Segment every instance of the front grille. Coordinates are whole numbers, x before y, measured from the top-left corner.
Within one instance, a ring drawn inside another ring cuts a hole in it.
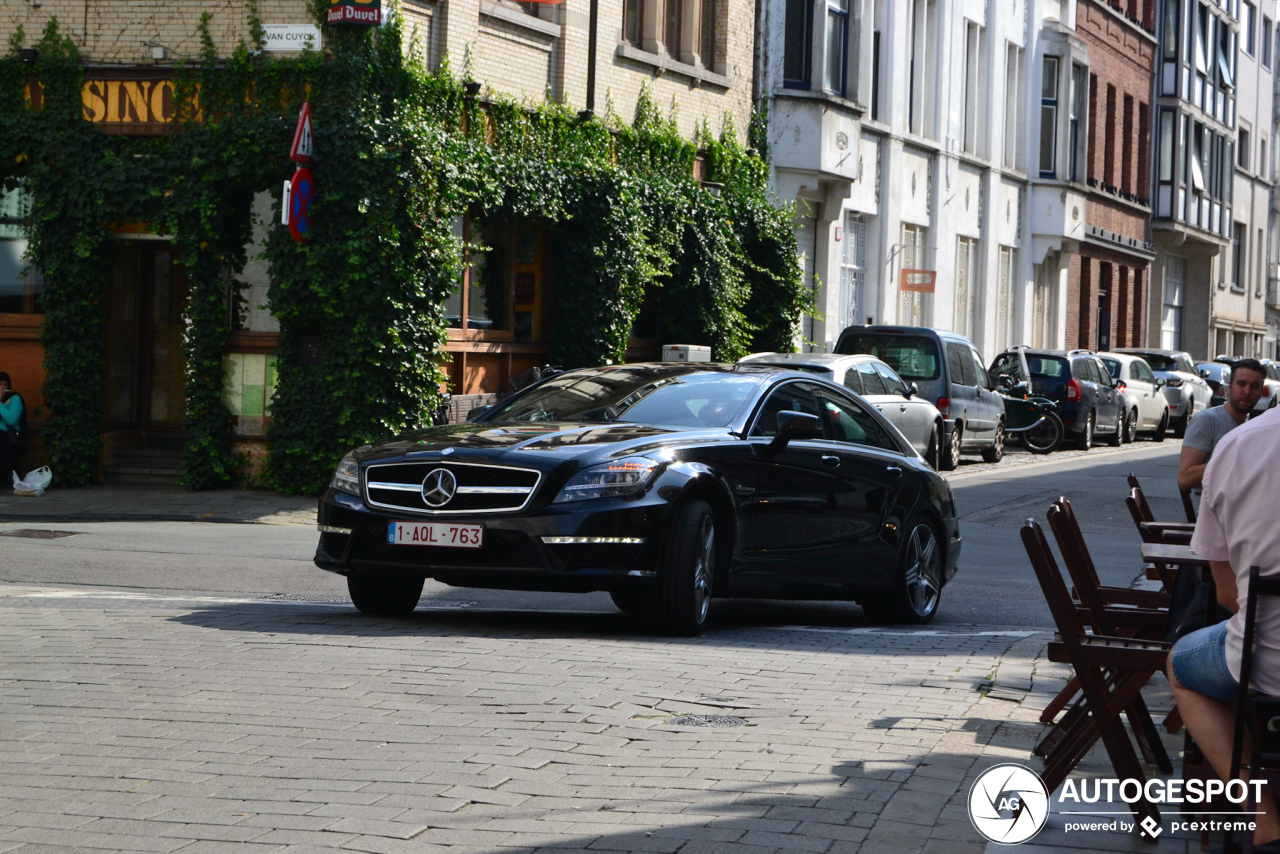
[[[538,470],[481,464],[426,462],[402,462],[369,466],[365,471],[366,498],[370,506],[385,509],[407,511],[420,514],[452,514],[510,512],[522,509],[530,500],[541,478]],[[424,500],[422,485],[427,476],[439,469],[449,472],[456,483],[456,491],[446,503],[433,507]]]

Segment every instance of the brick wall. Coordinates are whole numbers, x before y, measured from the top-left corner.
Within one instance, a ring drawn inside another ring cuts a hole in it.
[[[1149,262],[1146,258],[1087,244],[1071,259],[1068,271],[1068,314],[1066,326],[1066,347],[1097,350],[1100,345],[1098,322],[1099,296],[1103,288],[1107,287],[1107,305],[1110,311],[1110,344],[1111,348],[1141,346],[1145,343],[1147,298],[1146,291],[1149,279]]]

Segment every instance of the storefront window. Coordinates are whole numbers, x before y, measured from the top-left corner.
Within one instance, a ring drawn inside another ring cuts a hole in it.
[[[22,223],[29,201],[20,187],[6,192],[0,190],[0,313],[17,314],[41,314],[40,295],[43,289],[43,282],[38,272],[29,266],[24,258],[28,245]]]
[[[545,232],[540,223],[520,220],[508,214],[500,214],[485,220],[471,215],[458,221],[456,227],[461,237],[473,246],[459,289],[445,301],[446,322],[457,332],[452,337],[475,338],[500,341],[536,342],[541,340]]]

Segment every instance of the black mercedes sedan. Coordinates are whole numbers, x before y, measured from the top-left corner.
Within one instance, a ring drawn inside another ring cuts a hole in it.
[[[921,624],[934,618],[943,585],[955,574],[961,545],[952,490],[873,407],[842,387],[802,373],[773,367],[671,363],[622,365],[570,371],[529,387],[462,424],[426,429],[355,449],[344,457],[319,505],[320,540],[314,563],[346,577],[353,603],[365,613],[404,614],[416,608],[426,577],[454,586],[566,592],[608,591],[620,610],[646,616],[662,633],[695,635],[707,620],[712,597],[858,601],[873,619]]]

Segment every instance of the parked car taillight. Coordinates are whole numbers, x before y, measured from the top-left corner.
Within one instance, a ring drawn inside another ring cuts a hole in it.
[[[950,418],[950,401],[948,397],[941,397],[937,403],[937,408],[942,416],[945,418]]]
[[[1078,381],[1074,379],[1070,379],[1067,385],[1066,392],[1066,399],[1069,401],[1079,401],[1081,398],[1081,387]]]
[[[1116,389],[1123,392],[1127,390],[1127,385],[1123,380],[1119,380],[1116,384]]]

